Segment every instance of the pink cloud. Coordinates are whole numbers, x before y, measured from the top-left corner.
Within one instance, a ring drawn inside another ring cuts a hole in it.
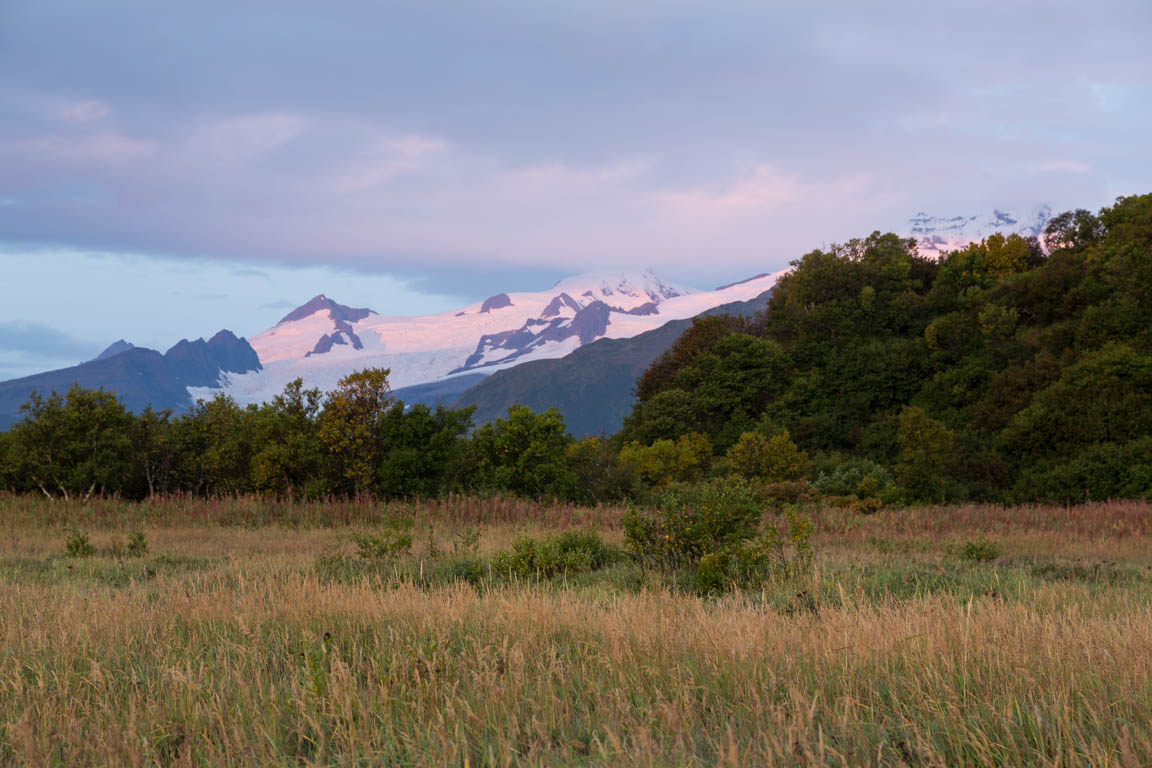
[[[755,168],[751,176],[721,188],[694,188],[664,191],[655,195],[658,202],[684,214],[705,217],[720,215],[726,216],[733,215],[764,214],[785,205],[802,202],[808,197],[809,188],[795,176],[779,174],[771,166],[763,165]]]
[[[111,113],[111,109],[105,104],[98,100],[82,100],[61,104],[55,111],[55,115],[60,119],[68,123],[81,124],[96,122],[104,119]]]

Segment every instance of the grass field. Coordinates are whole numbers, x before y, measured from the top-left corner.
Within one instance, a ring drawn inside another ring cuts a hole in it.
[[[328,504],[179,500],[137,505],[101,500],[85,506],[0,497],[0,764],[27,765],[924,765],[1152,765],[1152,507],[1134,502],[1067,508],[930,508],[862,516],[835,509],[814,510],[814,573],[748,594],[704,597],[621,559],[598,571],[543,579],[502,577],[491,570],[491,554],[523,536],[593,525],[610,543],[620,544],[619,510],[543,507],[518,501],[458,499],[384,507],[366,501]],[[365,560],[354,541],[398,516],[414,519],[410,554]],[[147,553],[129,547],[135,532],[143,532]]]

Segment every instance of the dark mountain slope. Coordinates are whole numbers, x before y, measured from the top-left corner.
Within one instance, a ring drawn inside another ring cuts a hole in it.
[[[404,387],[394,390],[392,394],[397,399],[403,401],[406,405],[423,404],[433,408],[439,405],[449,406],[465,392],[487,377],[485,373],[461,374],[452,378]]]
[[[171,408],[178,410],[193,405],[186,387],[214,385],[223,371],[240,373],[261,369],[258,357],[247,341],[224,330],[209,340],[181,341],[163,355],[154,350],[136,347],[102,359],[97,359],[72,367],[0,382],[0,430],[20,419],[19,408],[34,391],[47,395],[54,391],[64,393],[74,384],[93,389],[100,388],[115,392],[128,409],[139,412],[149,405],[157,409]]]
[[[634,383],[647,367],[675,342],[692,321],[684,319],[671,321],[656,329],[625,339],[601,339],[581,347],[562,358],[527,362],[495,373],[467,391],[454,403],[454,407],[477,406],[473,421],[478,425],[506,415],[508,407],[514,404],[524,404],[538,412],[554,406],[564,415],[569,431],[576,436],[616,433],[632,407]],[[766,307],[771,291],[767,291],[751,301],[725,304],[708,311],[705,315],[751,315]]]

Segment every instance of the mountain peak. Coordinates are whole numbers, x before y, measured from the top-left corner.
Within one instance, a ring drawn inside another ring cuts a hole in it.
[[[618,294],[635,298],[645,297],[657,303],[667,299],[697,293],[692,289],[667,283],[650,268],[612,273],[584,273],[560,280],[552,289],[558,293],[567,293],[573,296],[597,294],[608,297]]]
[[[119,339],[111,344],[93,360],[104,360],[135,348],[135,345],[122,339]]]
[[[279,325],[303,319],[321,311],[328,310],[332,319],[349,323],[356,322],[374,313],[371,309],[363,308],[353,308],[338,303],[321,293],[311,299],[288,314],[276,324]]]

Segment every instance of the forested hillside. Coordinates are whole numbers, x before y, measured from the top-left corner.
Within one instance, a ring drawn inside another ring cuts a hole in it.
[[[755,316],[700,317],[645,370],[636,385],[636,404],[614,437],[573,439],[559,410],[535,402],[473,429],[473,409],[407,407],[392,395],[385,370],[371,369],[348,376],[330,394],[306,389],[297,381],[269,403],[242,407],[223,394],[180,415],[149,410],[134,416],[114,394],[75,387],[65,394],[35,395],[12,428],[0,435],[0,488],[55,496],[252,493],[316,497],[327,495],[430,496],[450,491],[497,492],[589,502],[647,498],[674,485],[741,483],[767,498],[798,499],[821,497],[867,509],[890,503],[966,500],[1070,502],[1152,494],[1152,195],[1125,197],[1096,214],[1081,210],[1053,217],[1043,240],[997,235],[936,260],[918,255],[914,241],[879,233],[804,255],[774,289],[766,309]],[[589,365],[582,374],[618,375],[604,365]]]
[[[1035,239],[995,235],[937,261],[917,255],[913,242],[881,234],[805,254],[776,287],[766,312],[753,322],[699,321],[638,382],[638,403],[619,438],[641,444],[702,432],[721,453],[747,432],[788,435],[829,478],[839,470],[882,476],[887,469],[914,499],[1069,499],[1146,496],[1152,485],[1152,195],[1125,197],[1094,215],[1082,209],[1055,217],[1045,233],[1046,254]]]

